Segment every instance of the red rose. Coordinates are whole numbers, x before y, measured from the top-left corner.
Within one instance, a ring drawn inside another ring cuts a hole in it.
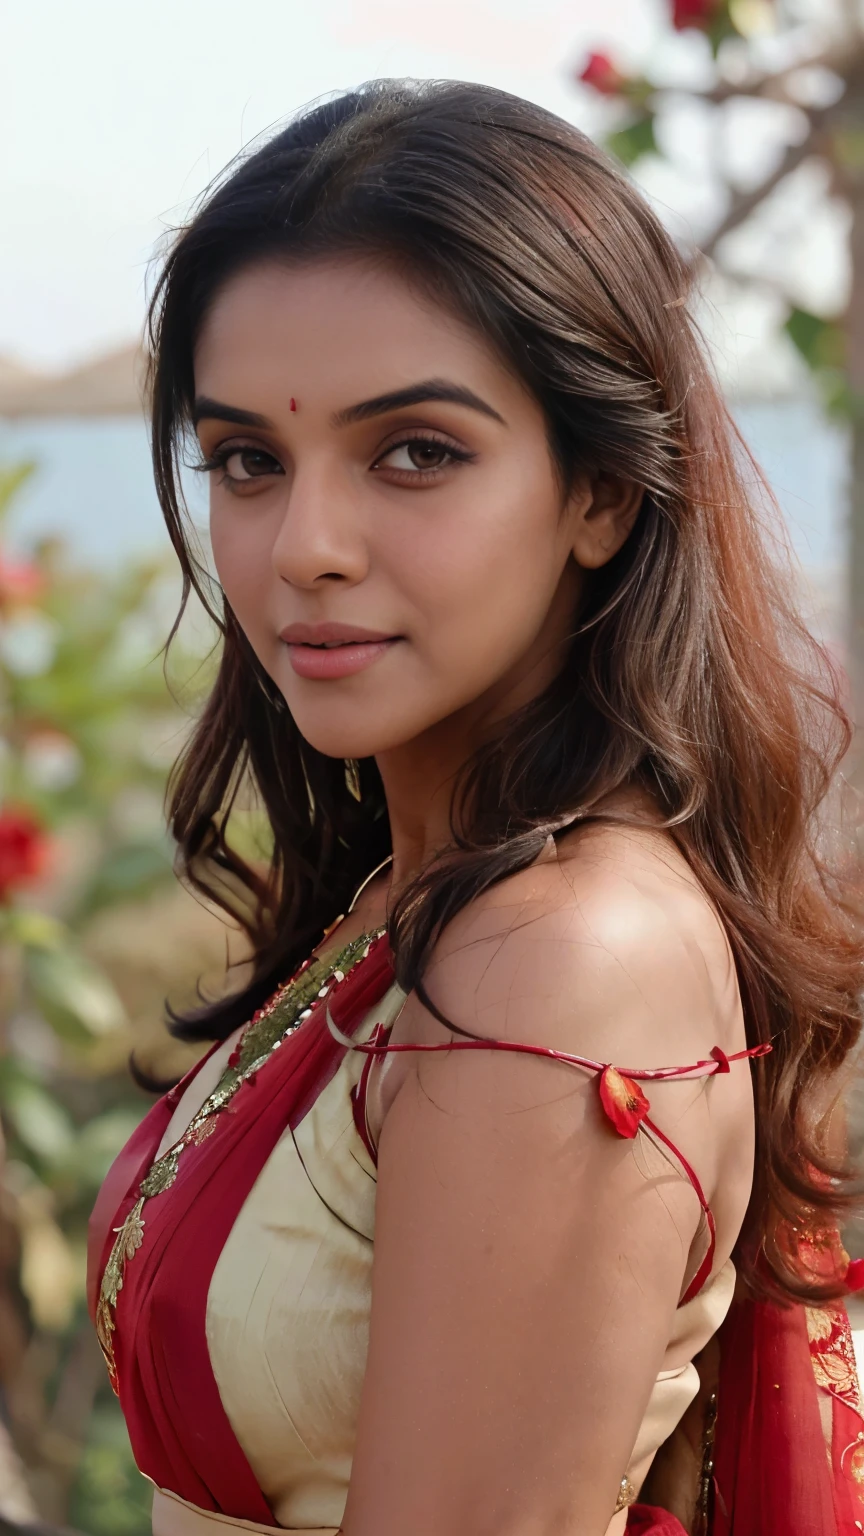
[[[627,84],[627,78],[605,54],[595,52],[590,54],[583,68],[577,78],[590,86],[601,94],[611,96],[619,95]]]
[[[44,868],[47,845],[42,829],[31,813],[26,810],[8,807],[0,812],[0,901],[7,901],[12,890],[18,885],[37,877]]]
[[[691,28],[706,30],[710,26],[723,0],[672,0],[672,22],[676,30]]]

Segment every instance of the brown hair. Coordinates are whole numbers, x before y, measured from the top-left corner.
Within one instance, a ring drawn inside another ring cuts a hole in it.
[[[225,637],[215,686],[172,777],[169,810],[183,876],[245,926],[255,954],[252,978],[240,993],[173,1020],[186,1039],[219,1039],[243,1022],[315,943],[365,873],[390,850],[386,806],[374,759],[361,764],[362,801],[358,806],[345,789],[342,764],[311,749],[274,693],[220,592],[214,593],[192,552],[178,470],[193,399],[193,348],[199,327],[222,283],[241,267],[270,256],[307,260],[333,253],[375,253],[398,263],[477,328],[540,401],[563,480],[579,471],[622,473],[645,488],[642,510],[624,549],[588,582],[568,655],[554,683],[467,765],[453,806],[453,852],[420,875],[397,904],[390,928],[399,981],[422,992],[424,970],[440,931],[471,898],[535,858],[553,820],[573,810],[590,820],[600,799],[623,784],[645,787],[725,923],[737,965],[750,1044],[770,1040],[774,1051],[754,1066],[758,1137],[756,1182],[738,1256],[753,1282],[786,1294],[816,1293],[782,1255],[789,1224],[824,1224],[850,1200],[847,1170],[834,1166],[818,1133],[816,1106],[859,1035],[863,945],[844,905],[840,878],[819,852],[816,816],[849,738],[830,667],[801,622],[759,522],[771,496],[727,412],[686,304],[691,273],[656,217],[623,172],[580,132],[537,107],[496,90],[450,82],[411,84],[384,81],[313,108],[228,171],[176,239],[161,273],[151,311],[154,465],[160,500],[184,574],[184,603],[194,587]],[[264,876],[233,849],[225,829],[241,784],[254,783],[273,828],[272,865]]]

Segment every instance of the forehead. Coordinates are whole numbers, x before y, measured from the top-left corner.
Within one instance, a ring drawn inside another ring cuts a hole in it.
[[[522,388],[481,335],[406,277],[381,262],[346,258],[292,265],[271,260],[242,269],[218,292],[201,327],[194,358],[196,391],[255,408],[250,393],[259,398],[271,390],[320,397],[337,406],[429,377],[457,378],[483,392],[509,393]]]

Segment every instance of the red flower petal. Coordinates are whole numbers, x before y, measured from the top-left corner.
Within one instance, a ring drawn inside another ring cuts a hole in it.
[[[0,901],[6,901],[11,891],[19,885],[39,877],[45,869],[48,844],[41,825],[27,809],[8,806],[0,810]]]
[[[675,29],[682,30],[687,28],[708,29],[720,7],[720,0],[672,0],[672,22]]]
[[[627,83],[627,78],[606,54],[595,52],[589,54],[585,63],[577,78],[592,87],[601,94],[611,96],[619,95]]]
[[[605,1113],[617,1132],[623,1137],[631,1139],[636,1136],[640,1124],[649,1113],[650,1103],[636,1082],[620,1073],[612,1066],[607,1066],[599,1076],[600,1099]]]

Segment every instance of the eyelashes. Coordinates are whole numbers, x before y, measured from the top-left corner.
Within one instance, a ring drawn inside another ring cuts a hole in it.
[[[382,468],[388,468],[391,474],[409,479],[427,478],[439,475],[451,464],[470,463],[476,456],[468,450],[458,447],[449,440],[433,434],[419,433],[415,431],[390,444],[378,457],[372,466],[373,471],[380,473]],[[415,462],[411,456],[419,450],[419,454],[440,455],[441,463],[421,465]],[[405,452],[411,461],[408,467],[387,463],[393,456]]]
[[[417,486],[436,482],[452,466],[472,463],[476,454],[456,444],[450,439],[434,432],[415,430],[404,434],[383,448],[369,467],[370,472],[401,484]],[[257,480],[265,481],[276,475],[283,476],[286,472],[277,458],[259,445],[233,442],[220,445],[208,456],[189,466],[194,472],[219,475],[219,484],[241,494]],[[393,462],[401,454],[408,462]]]
[[[233,484],[246,484],[253,480],[268,477],[273,474],[282,475],[284,471],[276,458],[258,446],[248,445],[227,444],[219,447],[209,456],[190,466],[194,471],[202,473],[222,472],[222,482],[229,482]],[[230,473],[227,466],[236,458],[247,472],[241,475]],[[251,468],[243,461],[258,461],[257,468]]]

